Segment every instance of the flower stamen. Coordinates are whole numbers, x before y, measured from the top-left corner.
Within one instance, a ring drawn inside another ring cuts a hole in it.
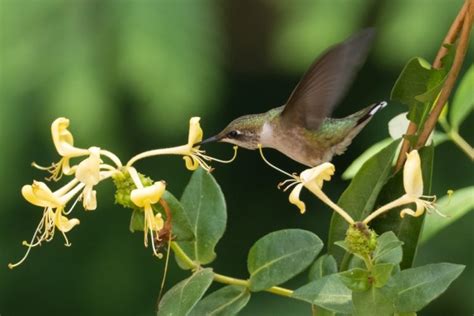
[[[287,172],[277,167],[271,163],[267,160],[263,153],[263,149],[261,144],[259,144],[257,145],[261,156],[264,162],[271,167],[276,170],[283,174],[284,174],[290,177],[290,178],[294,178],[297,180],[296,176],[294,174],[290,174]]]

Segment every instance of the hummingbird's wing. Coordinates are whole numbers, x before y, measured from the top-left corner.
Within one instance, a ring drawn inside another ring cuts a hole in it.
[[[312,130],[318,129],[324,119],[330,115],[335,107],[346,93],[357,72],[366,60],[370,46],[376,31],[372,28],[368,28],[363,30],[345,41],[330,48],[316,60],[302,78],[290,96],[282,113],[282,119],[287,123],[300,125]]]

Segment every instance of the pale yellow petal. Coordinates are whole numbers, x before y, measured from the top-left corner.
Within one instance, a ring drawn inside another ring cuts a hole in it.
[[[335,170],[335,166],[328,162],[324,163],[312,168],[304,170],[301,174],[300,177],[304,185],[308,187],[311,190],[313,186],[317,186],[318,188],[322,188],[324,181],[329,181],[334,174]]]
[[[38,181],[34,181],[32,185],[27,185],[23,186],[21,191],[24,198],[30,203],[37,206],[44,207],[58,207],[62,205],[61,201],[55,196],[45,183]]]
[[[55,215],[55,224],[57,228],[61,231],[65,233],[69,232],[72,228],[80,223],[80,221],[76,218],[69,219],[65,216],[62,215],[62,209],[57,209]]]
[[[91,187],[86,186],[84,189],[83,193],[83,206],[85,210],[95,210],[97,207],[96,191],[91,189],[93,188]]]
[[[188,146],[192,146],[196,143],[200,142],[201,141],[203,136],[203,132],[201,128],[199,123],[200,119],[200,117],[192,117],[190,120],[189,127],[188,142]]]
[[[156,213],[153,218],[153,222],[152,225],[149,226],[153,228],[151,229],[155,231],[160,231],[164,226],[164,221],[161,214],[160,213]]]
[[[407,194],[413,195],[417,197],[421,196],[423,193],[423,181],[421,167],[421,163],[419,155],[417,150],[414,150],[407,154],[407,159],[404,166],[403,174],[404,188]]]
[[[72,134],[68,131],[69,121],[67,118],[60,117],[53,122],[51,126],[52,138],[57,151],[62,156],[75,157],[87,154],[87,150],[74,147],[74,142]]]
[[[75,174],[76,178],[87,186],[93,186],[98,184],[100,180],[100,165],[102,161],[100,158],[100,148],[96,147],[90,147],[89,150],[90,154],[88,158],[84,159],[77,167]]]
[[[305,203],[300,200],[299,196],[303,187],[303,184],[299,184],[295,186],[289,196],[289,202],[297,206],[302,214],[305,213],[306,208],[305,207]]]
[[[157,181],[153,185],[146,187],[132,190],[131,195],[131,199],[134,204],[140,207],[143,207],[148,204],[153,204],[157,203],[163,194],[166,188],[165,181]]]
[[[186,168],[191,171],[192,171],[196,170],[199,166],[199,163],[197,159],[192,156],[183,156],[183,158],[185,161]]]
[[[424,213],[425,209],[425,204],[424,202],[420,200],[417,200],[415,201],[416,205],[416,211],[411,210],[413,209],[407,208],[403,209],[400,213],[400,215],[403,219],[405,215],[409,215],[414,217],[418,217],[422,215]]]

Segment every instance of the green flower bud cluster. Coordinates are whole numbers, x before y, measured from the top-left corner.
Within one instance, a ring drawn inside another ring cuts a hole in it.
[[[131,201],[130,195],[132,190],[136,189],[136,185],[134,183],[132,179],[127,171],[122,171],[124,172],[116,173],[113,177],[113,181],[116,188],[115,197],[115,203],[121,205],[126,208],[136,210],[140,209]],[[152,179],[140,173],[138,173],[141,181],[144,187],[151,186],[154,182]]]
[[[357,222],[350,226],[346,233],[345,243],[351,253],[357,254],[365,258],[370,257],[372,253],[375,249],[377,244],[377,234],[372,230],[367,227],[367,225],[361,222]]]

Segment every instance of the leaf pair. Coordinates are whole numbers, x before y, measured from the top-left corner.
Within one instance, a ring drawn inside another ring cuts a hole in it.
[[[191,315],[195,316],[210,315],[216,316],[220,315],[224,316],[237,314],[248,302],[250,298],[250,293],[245,287],[231,286],[226,286],[212,293],[202,300],[200,300],[211,284],[213,280],[214,274],[210,268],[196,271],[193,275],[177,284],[164,295],[158,307],[158,316],[163,315],[171,315],[180,316]]]

